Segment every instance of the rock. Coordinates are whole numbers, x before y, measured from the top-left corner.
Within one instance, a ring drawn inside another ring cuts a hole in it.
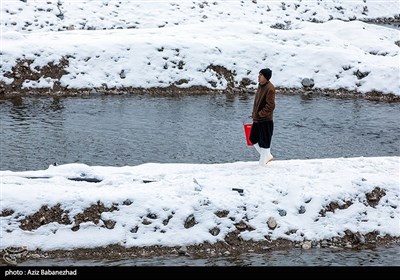
[[[277,223],[275,219],[272,217],[270,217],[267,222],[269,228],[273,230],[277,227]]]
[[[247,226],[245,222],[241,221],[240,222],[235,224],[235,226],[239,231],[243,231],[247,229]]]
[[[184,256],[188,255],[187,251],[187,247],[185,246],[183,246],[179,248],[178,253],[180,256]]]
[[[89,91],[89,95],[92,96],[98,96],[99,94],[97,90],[93,88]]]
[[[314,81],[313,79],[305,78],[304,78],[301,83],[303,87],[308,88],[312,88],[315,84],[314,85]]]
[[[104,220],[105,227],[108,229],[113,229],[115,227],[116,221],[110,220],[106,220],[105,222]]]
[[[121,70],[120,74],[120,78],[123,79],[127,78],[126,77],[126,75],[124,71],[124,70]]]
[[[282,209],[278,209],[278,212],[280,216],[286,216],[287,212],[286,211]]]
[[[197,225],[197,223],[193,214],[192,214],[188,216],[185,221],[184,226],[187,229],[193,227],[196,223]]]
[[[310,249],[312,246],[311,242],[309,241],[305,241],[302,245],[302,249]]]
[[[214,236],[216,236],[220,233],[220,229],[216,227],[215,227],[210,230],[209,231],[210,234]]]

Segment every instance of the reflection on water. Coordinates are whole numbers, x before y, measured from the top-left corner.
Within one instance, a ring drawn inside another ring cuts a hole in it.
[[[241,161],[256,161],[258,157],[254,149],[246,146],[242,122],[248,121],[254,96],[207,95],[203,96],[167,97],[133,96],[111,96],[84,98],[24,98],[0,101],[0,143],[1,153],[0,162],[1,170],[32,170],[43,169],[56,162],[60,164],[77,162],[92,165],[114,166],[133,165],[150,162],[181,163],[215,163]],[[272,151],[277,159],[331,158],[365,156],[399,156],[400,129],[398,129],[400,104],[381,103],[362,100],[343,100],[320,97],[284,96],[278,95],[276,99],[275,128],[272,144]],[[400,266],[399,246],[358,251],[354,250],[323,249],[275,251],[264,254],[244,254],[236,258],[228,257],[197,259],[182,256],[113,260],[55,260],[43,259],[26,261],[21,265],[32,266],[228,266],[367,266]]]
[[[309,250],[295,249],[269,252],[264,254],[243,254],[237,257],[223,257],[203,259],[194,259],[184,256],[162,257],[142,258],[115,260],[84,260],[62,259],[51,259],[31,260],[21,263],[22,266],[400,266],[400,245],[392,245],[390,246],[383,246],[372,249],[362,249],[364,250],[323,248]]]
[[[217,163],[241,161],[255,161],[258,157],[254,149],[246,146],[243,127],[243,121],[248,122],[254,96],[210,95],[200,96],[168,97],[135,96],[112,96],[85,98],[24,98],[0,101],[1,135],[1,170],[28,170],[45,169],[55,162],[60,164],[77,162],[92,165],[119,166],[140,164],[150,162],[177,163]],[[276,100],[275,127],[271,150],[277,159],[331,158],[365,156],[390,156],[399,155],[400,131],[398,127],[400,104],[381,103],[362,100],[343,100],[320,97],[284,96],[278,95]]]

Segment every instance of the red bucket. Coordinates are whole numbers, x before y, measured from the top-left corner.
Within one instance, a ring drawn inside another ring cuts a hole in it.
[[[244,128],[246,139],[247,145],[249,146],[253,146],[253,145],[250,140],[249,137],[250,139],[250,134],[252,126],[252,124],[244,124]]]

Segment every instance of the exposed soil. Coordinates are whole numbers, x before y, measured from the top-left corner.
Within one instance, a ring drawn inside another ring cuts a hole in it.
[[[14,80],[10,85],[0,80],[0,99],[5,99],[18,97],[35,96],[67,97],[76,96],[97,96],[106,95],[145,94],[155,96],[207,95],[208,94],[246,95],[255,93],[256,84],[248,79],[244,79],[235,85],[234,79],[236,73],[222,66],[214,65],[209,65],[206,69],[214,71],[219,79],[223,79],[227,81],[227,88],[224,90],[215,89],[216,85],[211,83],[208,87],[204,86],[179,87],[188,82],[184,80],[180,80],[166,87],[148,88],[129,87],[111,88],[104,84],[101,87],[73,89],[62,86],[59,81],[63,75],[67,74],[66,69],[69,63],[68,57],[64,57],[58,64],[50,63],[42,67],[36,66],[33,72],[29,66],[34,62],[31,60],[18,60],[10,72],[6,72],[4,76]],[[277,87],[277,94],[290,95],[301,95],[305,97],[322,96],[332,97],[346,99],[363,99],[377,101],[396,102],[400,102],[400,96],[391,93],[371,92],[363,93],[342,89],[333,90],[313,87],[287,88],[283,87]],[[50,78],[55,81],[52,88],[23,88],[22,86],[25,80],[39,80],[41,77]],[[366,78],[357,72],[353,74],[360,79]]]

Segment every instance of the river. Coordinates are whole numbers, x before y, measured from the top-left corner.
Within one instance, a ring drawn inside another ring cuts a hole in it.
[[[176,163],[217,163],[259,160],[256,151],[246,145],[243,123],[248,122],[254,95],[211,95],[170,97],[156,97],[141,95],[121,95],[115,96],[54,98],[20,98],[0,101],[1,159],[1,170],[11,170],[16,171],[46,169],[50,164],[83,163],[90,165],[116,166],[135,165],[149,162]],[[277,159],[293,159],[384,156],[399,156],[400,131],[399,126],[400,103],[375,102],[361,99],[339,99],[324,97],[289,96],[278,94],[276,98],[276,109],[274,115],[275,127],[271,150]],[[264,254],[244,254],[236,258],[224,257],[204,259],[193,259],[189,257],[161,257],[114,260],[32,259],[19,264],[23,266],[332,266],[400,266],[400,248],[398,244],[361,250],[323,248],[306,250],[296,249],[269,252]]]
[[[115,166],[136,165],[150,162],[165,163],[219,163],[257,160],[257,152],[253,148],[246,146],[243,126],[243,122],[249,122],[253,96],[236,96],[214,95],[175,97],[159,97],[126,95],[83,98],[28,98],[0,101],[1,137],[1,170],[10,170],[15,171],[45,169],[51,164],[80,163],[91,165]],[[275,127],[272,142],[271,151],[277,159],[294,159],[387,156],[399,156],[400,131],[398,126],[400,107],[400,103],[388,103],[354,99],[335,99],[324,97],[311,97],[278,95],[276,99],[276,109],[274,115]]]

